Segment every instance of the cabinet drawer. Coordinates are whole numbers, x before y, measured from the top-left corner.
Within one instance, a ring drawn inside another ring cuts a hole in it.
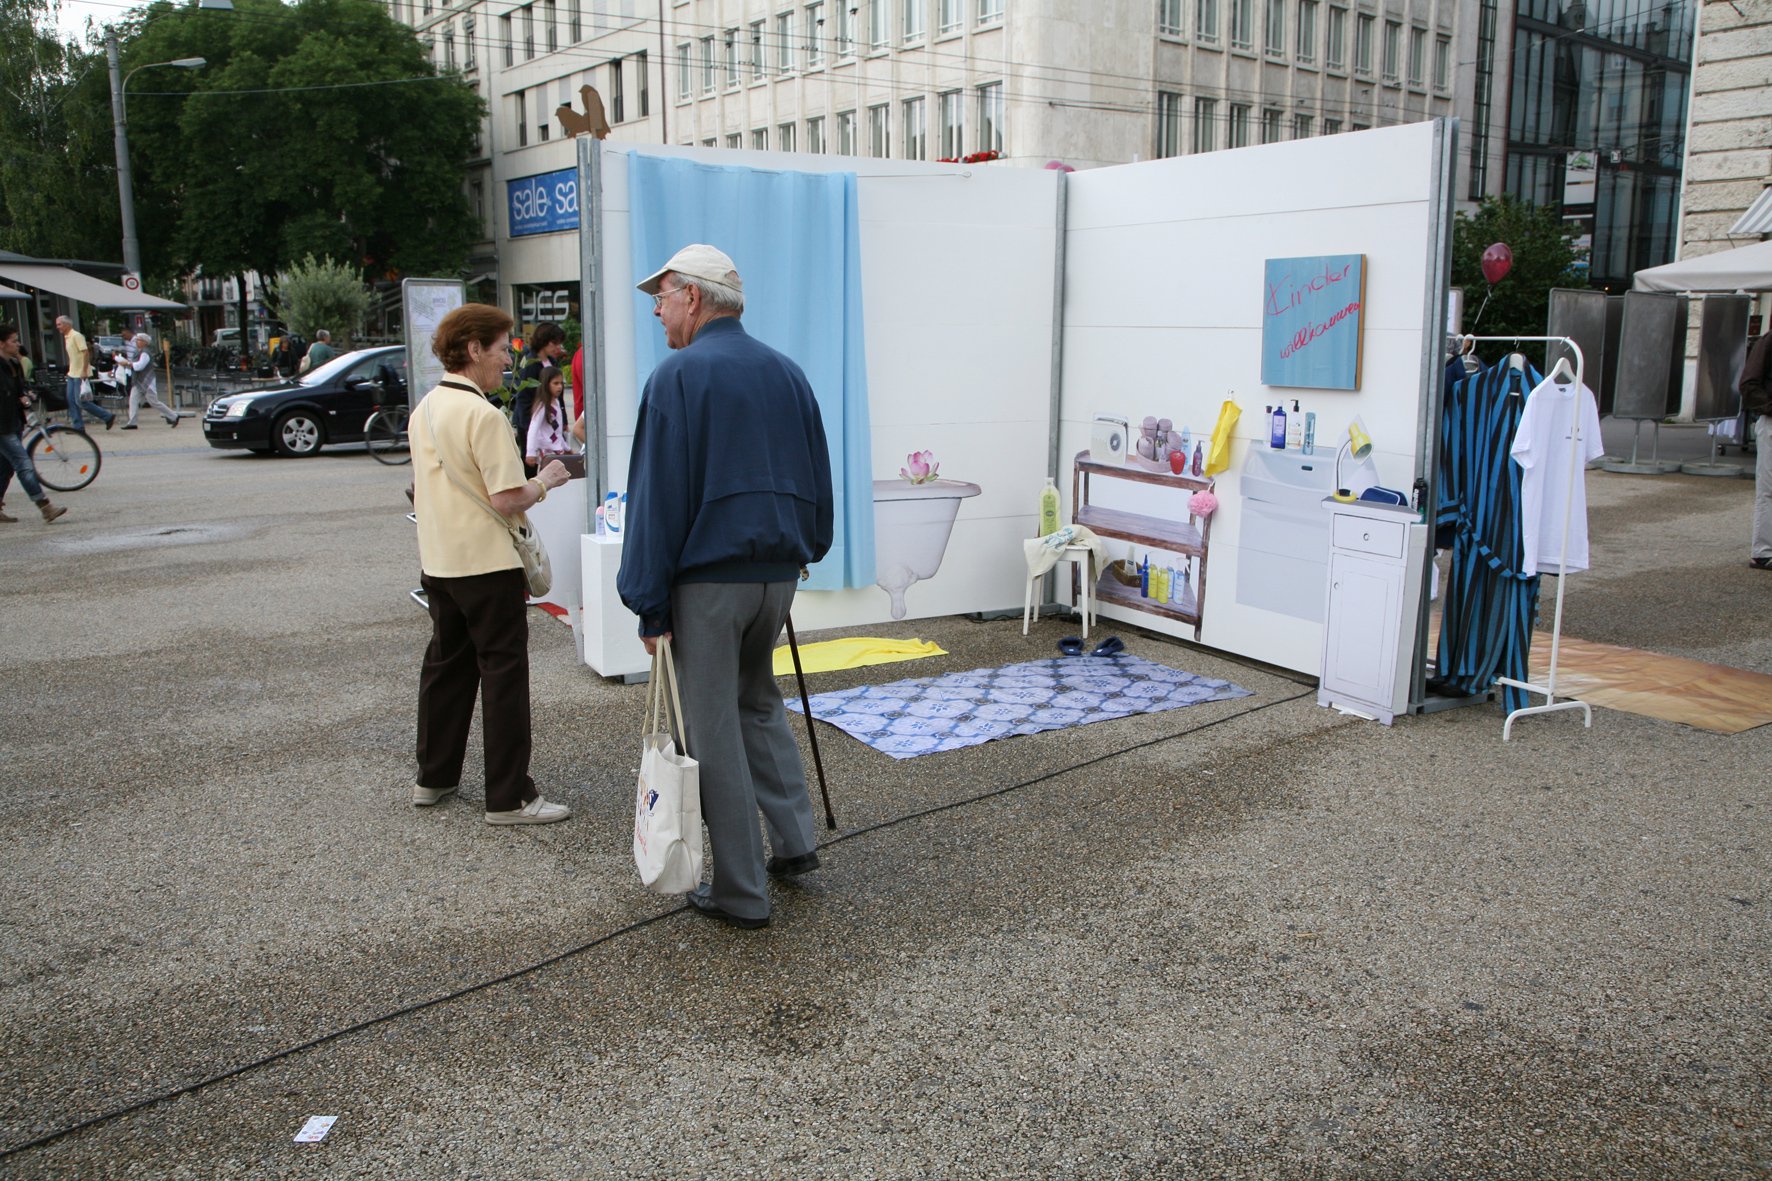
[[[1332,543],[1335,548],[1386,557],[1402,557],[1404,550],[1407,523],[1378,521],[1347,515],[1335,515],[1332,522]]]

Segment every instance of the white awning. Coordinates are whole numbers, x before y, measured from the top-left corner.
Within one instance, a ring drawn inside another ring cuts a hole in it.
[[[159,311],[164,310],[183,310],[185,305],[128,289],[64,267],[49,265],[0,262],[0,277],[41,289],[105,310]]]
[[[29,296],[25,293],[4,285],[0,283],[0,299],[29,299]]]
[[[1772,290],[1772,240],[1724,251],[1699,256],[1636,272],[1633,281],[1633,290],[1656,292],[1723,292]]]
[[[1772,186],[1762,192],[1728,231],[1729,236],[1740,236],[1772,233]]]

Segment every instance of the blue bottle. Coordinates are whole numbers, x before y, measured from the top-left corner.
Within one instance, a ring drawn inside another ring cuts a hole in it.
[[[1270,448],[1284,450],[1287,441],[1286,430],[1286,413],[1283,403],[1274,408],[1270,421]]]

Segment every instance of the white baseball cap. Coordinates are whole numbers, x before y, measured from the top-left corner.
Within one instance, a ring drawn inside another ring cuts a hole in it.
[[[681,249],[662,267],[636,285],[639,290],[649,295],[658,294],[662,279],[667,273],[674,272],[741,293],[743,289],[742,280],[729,256],[712,246],[704,244],[691,244]]]

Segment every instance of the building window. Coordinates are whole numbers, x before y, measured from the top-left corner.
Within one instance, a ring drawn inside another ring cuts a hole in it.
[[[701,90],[705,94],[710,94],[715,90],[717,65],[713,34],[700,39],[700,60],[702,76]]]
[[[750,24],[750,56],[751,78],[756,81],[764,76],[766,65],[764,43],[764,21],[755,21]]]
[[[926,160],[927,136],[925,100],[920,96],[902,101],[901,139],[903,158],[910,160]]]
[[[1181,154],[1182,95],[1170,92],[1158,92],[1158,115],[1155,154],[1156,158],[1170,158]]]
[[[979,23],[983,24],[1002,21],[1004,11],[1004,5],[1003,0],[979,0],[978,10],[979,14]]]
[[[535,55],[535,25],[533,5],[529,5],[522,8],[523,33],[525,56],[525,60],[533,59]]]
[[[1433,85],[1436,90],[1443,91],[1448,90],[1450,79],[1450,40],[1447,36],[1436,37],[1434,51],[1433,74]],[[471,47],[470,49],[470,67],[471,65]]]
[[[807,139],[806,144],[806,152],[816,154],[822,154],[826,151],[824,117],[819,115],[807,119],[806,124]]]
[[[947,34],[959,30],[963,24],[964,0],[939,0],[938,33]]]
[[[837,154],[847,156],[855,156],[855,114],[852,110],[837,113],[836,120],[836,146]]]
[[[442,39],[444,54],[444,70],[454,71],[456,65],[455,54],[455,37],[452,23],[445,24]]]
[[[1370,14],[1360,13],[1356,19],[1355,58],[1355,68],[1357,72],[1368,75],[1372,74],[1373,62],[1373,46],[1375,17]]]
[[[625,114],[624,72],[622,59],[618,58],[608,63],[609,75],[609,118],[612,123],[624,122]]]
[[[805,57],[807,69],[814,68],[823,65],[823,4],[811,4],[806,7],[806,28]]]
[[[1426,76],[1426,29],[1412,26],[1409,32],[1408,55],[1408,80],[1410,85],[1419,87],[1424,84]]]
[[[1347,12],[1345,8],[1333,6],[1327,12],[1325,58],[1327,66],[1333,69],[1343,68],[1345,64],[1345,29]]]
[[[1199,41],[1207,43],[1217,43],[1219,36],[1218,0],[1196,0],[1195,10],[1196,14],[1195,36]]]
[[[1398,80],[1399,74],[1401,42],[1401,23],[1394,21],[1386,21],[1384,30],[1382,74],[1385,81],[1394,82]]]
[[[1196,98],[1194,104],[1194,124],[1192,150],[1195,154],[1213,151],[1217,146],[1216,108],[1218,100],[1207,98]]]
[[[1183,0],[1159,0],[1158,30],[1161,35],[1180,37],[1183,33]]]
[[[740,73],[738,38],[738,30],[734,28],[725,31],[723,47],[725,70],[725,87],[733,90],[739,85]]]
[[[501,35],[504,51],[504,63],[507,68],[514,66],[515,51],[512,18],[508,14],[500,19]]]
[[[715,138],[709,137],[702,140],[702,146],[705,148],[713,148],[717,146],[717,142]]]
[[[1330,119],[1326,118],[1323,122],[1323,134],[1327,136],[1338,135],[1341,131],[1341,121],[1338,119]]]
[[[1281,125],[1282,113],[1279,109],[1269,108],[1262,111],[1261,122],[1261,140],[1262,144],[1278,143],[1281,138]]]
[[[1005,143],[1004,123],[1005,111],[1005,99],[1002,82],[984,84],[977,88],[979,117],[978,130],[980,150],[1003,152]]]
[[[518,147],[528,146],[528,134],[526,92],[518,91],[514,96],[514,104],[517,138]]]
[[[877,50],[885,48],[889,44],[890,0],[869,0],[869,14],[868,41],[870,49]]]
[[[1313,128],[1313,116],[1306,114],[1294,114],[1292,139],[1301,140],[1311,137]]]
[[[1253,0],[1230,0],[1231,22],[1230,40],[1233,48],[1247,50],[1253,48]]]
[[[1227,127],[1228,147],[1233,148],[1245,147],[1249,145],[1249,119],[1251,108],[1245,104],[1230,104]]]
[[[889,121],[890,109],[886,103],[868,107],[868,141],[869,155],[875,158],[888,158],[890,154]]]
[[[768,147],[768,129],[759,127],[751,132],[751,149],[758,151],[766,151]]]
[[[570,42],[575,43],[583,39],[582,0],[568,0],[569,26]]]
[[[776,23],[777,49],[777,71],[781,74],[791,73],[793,69],[793,12],[777,14]]]
[[[558,9],[557,0],[545,0],[544,13],[546,28],[546,41],[548,52],[556,52],[559,48]]]
[[[692,46],[687,42],[678,45],[678,99],[683,100],[689,99],[693,90],[692,76],[693,68]]]
[[[1317,0],[1300,0],[1299,6],[1296,45],[1296,59],[1302,63],[1313,63],[1316,59]]]
[[[481,239],[486,239],[486,212],[485,185],[484,181],[477,179],[470,183],[471,203],[474,208],[478,235]]]
[[[637,80],[638,114],[640,118],[649,117],[649,83],[648,56],[646,51],[642,50],[631,55],[634,63]]]
[[[725,138],[725,145],[728,150],[736,150],[740,148],[742,143],[742,138],[740,133],[730,133]]]
[[[939,159],[956,160],[965,153],[963,138],[963,94],[959,91],[948,91],[939,96]]]
[[[836,11],[837,25],[835,43],[835,55],[840,58],[852,57],[855,52],[857,22],[858,18],[858,0],[837,0]]]
[[[1285,49],[1285,12],[1287,0],[1267,0],[1266,9],[1264,48],[1269,55],[1283,56]]]
[[[795,124],[791,122],[779,124],[777,130],[779,151],[792,152],[796,150]]]
[[[925,0],[903,0],[901,38],[904,43],[910,43],[922,40],[925,34],[924,17]]]

